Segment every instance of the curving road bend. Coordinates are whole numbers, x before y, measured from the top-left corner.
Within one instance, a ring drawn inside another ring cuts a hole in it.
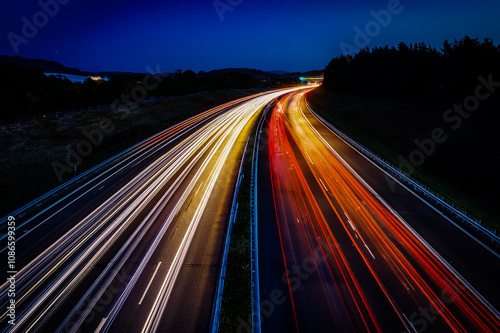
[[[498,332],[500,328],[500,314],[421,237],[350,167],[311,122],[311,114],[305,99],[306,90],[287,94],[279,100],[268,120],[268,161],[259,164],[259,170],[267,168],[259,178],[259,199],[266,198],[264,191],[271,191],[273,197],[267,196],[273,202],[259,215],[261,266],[261,310],[263,331],[273,331],[281,326],[290,331],[316,332],[323,331],[361,332],[365,331],[418,332],[426,330],[440,332]],[[280,256],[271,256],[266,253],[272,249],[280,251]],[[498,258],[493,256],[490,260],[494,268],[498,263]],[[275,280],[265,274],[276,274]],[[271,185],[261,184],[268,181]]]
[[[228,103],[191,118],[152,137],[111,159],[95,170],[50,196],[43,204],[30,206],[16,214],[17,228],[16,316],[14,325],[7,324],[7,282],[0,287],[1,320],[3,332],[75,332],[79,331],[114,332],[196,331],[209,329],[228,215],[238,170],[249,133],[260,110],[275,98],[294,89],[259,94]]]

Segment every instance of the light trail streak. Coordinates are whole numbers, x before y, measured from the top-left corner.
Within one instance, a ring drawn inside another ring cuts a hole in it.
[[[238,100],[232,101],[194,116],[155,135],[150,138],[146,139],[147,143],[140,143],[130,148],[107,161],[106,164],[117,163],[96,176],[87,186],[98,180],[110,172],[109,175],[68,203],[67,203],[35,226],[27,231],[17,239],[18,241],[53,217],[65,208],[69,206],[117,173],[130,166],[134,162],[126,162],[130,160],[135,161],[135,165],[154,151],[166,146],[185,133],[189,126],[210,118],[226,108],[234,106],[247,100],[247,98],[242,98]],[[73,197],[85,187],[81,186],[68,194],[40,210],[23,221],[17,228],[19,230],[44,213],[62,202],[66,199]],[[5,251],[8,247],[4,247],[0,252]],[[167,142],[163,140],[167,138],[172,139]],[[120,166],[119,170],[113,170]],[[5,218],[1,223],[5,224]],[[0,240],[6,237],[2,236]],[[4,287],[5,283],[1,286]]]
[[[309,121],[302,109],[305,91],[288,94],[273,114],[270,123],[270,160],[279,230],[285,264],[289,266],[311,253],[306,244],[315,241],[321,244],[315,231],[321,230],[322,237],[329,245],[325,256],[336,260],[327,260],[332,279],[338,285],[341,281],[349,287],[349,293],[337,289],[337,293],[322,296],[333,301],[342,302],[346,316],[336,314],[334,318],[336,326],[345,323],[353,329],[356,325],[352,318],[358,316],[365,324],[361,330],[380,330],[372,309],[378,301],[366,297],[360,288],[352,269],[347,262],[346,255],[350,258],[355,254],[361,258],[364,265],[355,269],[369,272],[406,330],[411,331],[418,330],[414,319],[421,309],[430,309],[435,318],[424,323],[438,330],[496,332],[500,331],[500,319],[497,311],[488,304],[427,244],[352,170]],[[310,224],[315,232],[297,229],[287,222],[292,217],[306,214],[312,217]],[[357,251],[336,247],[335,236],[346,235]],[[318,203],[319,198],[325,198],[337,221],[327,220],[319,213],[326,208]],[[302,290],[289,290],[296,310],[300,305],[297,300],[307,301]],[[297,328],[306,327],[301,321],[308,322],[307,308],[296,312]],[[322,194],[313,194],[311,180],[304,174],[311,174]],[[300,153],[307,168],[303,170],[293,144]],[[320,304],[328,304],[326,300]]]
[[[156,298],[151,313],[151,328],[145,327],[146,331],[154,330],[160,323],[165,307],[208,201],[215,190],[215,184],[234,144],[242,131],[259,110],[273,99],[292,89],[261,94],[227,103],[191,118],[160,133],[137,145],[111,163],[108,168],[41,211],[37,212],[20,227],[25,228],[42,214],[49,213],[49,217],[39,221],[32,230],[49,221],[55,216],[96,189],[100,189],[107,183],[132,166],[141,168],[138,173],[73,227],[18,272],[19,295],[16,306],[16,325],[6,327],[6,331],[14,332],[19,331],[26,332],[40,330],[101,260],[119,241],[121,246],[69,313],[59,327],[58,331],[74,331],[79,328],[130,257],[136,250],[167,205],[175,198],[174,206],[165,220],[161,222],[129,281],[116,299],[109,313],[99,323],[99,330],[107,331],[143,272],[145,266],[156,249],[165,244],[164,236],[171,223],[178,218],[181,208],[188,202],[195,205],[193,216],[166,276],[160,294],[143,296],[140,303],[146,298]],[[0,291],[8,287],[5,282]],[[3,320],[8,312],[2,312]],[[145,218],[137,219],[142,213]],[[202,198],[197,198],[199,190]],[[145,211],[152,204],[152,209]],[[195,192],[195,184],[199,185]],[[131,233],[125,232],[133,228]],[[158,272],[158,264],[154,274]],[[201,177],[206,177],[201,183]]]
[[[193,179],[190,192],[194,186],[219,147],[227,140],[225,145],[206,181],[206,187],[187,231],[177,252],[153,305],[147,320],[141,332],[155,332],[159,329],[160,322],[173,287],[198,225],[208,200],[230,151],[239,134],[252,117],[256,110],[261,109],[273,99],[282,94],[280,93],[255,99],[249,106],[244,106],[235,108],[232,120],[229,124],[232,130],[226,130],[208,158],[205,160],[203,165]]]
[[[297,265],[300,261],[313,256],[313,250],[314,246],[320,246],[324,261],[317,260],[319,269],[311,273],[320,282],[323,292],[314,289],[302,291],[303,288],[296,290],[289,283],[289,290],[294,312],[297,329],[306,328],[310,330],[321,329],[328,327],[342,331],[378,329],[378,324],[354,275],[345,257],[339,249],[338,244],[307,183],[288,140],[283,120],[285,116],[280,112],[274,112],[270,121],[270,137],[269,141],[270,151],[270,163],[272,183],[281,243],[285,267]],[[306,305],[312,305],[312,299],[322,306],[323,318],[314,318],[323,322],[314,323],[306,313],[314,310]],[[288,221],[296,221],[297,216],[307,216],[308,223],[303,223],[300,228]],[[351,307],[357,311],[350,311]],[[310,293],[313,297],[307,297]],[[304,299],[310,299],[309,303]],[[286,99],[283,104],[287,103]]]
[[[161,264],[161,262],[159,262],[155,269],[151,278],[147,286],[146,287],[142,296],[138,303],[138,305],[141,305],[147,293],[148,292],[152,282]],[[100,330],[95,330],[98,331]]]
[[[162,227],[155,240],[146,253],[142,259],[142,263],[138,270],[134,274],[129,284],[125,290],[125,296],[120,296],[120,299],[125,300],[128,295],[137,281],[143,269],[155,250],[164,234],[171,222],[173,218],[179,211],[183,203],[187,200],[188,196],[199,179],[207,164],[210,160],[210,157],[207,157],[204,161],[202,168],[198,171],[186,190],[184,192],[181,199],[178,202],[173,210],[169,215],[169,217]],[[123,302],[118,302],[113,308],[109,317],[115,318],[118,312],[123,304]],[[215,148],[211,152],[209,156],[213,156],[217,150],[217,148],[222,142],[222,140],[219,140]],[[107,329],[111,324],[113,320],[109,320],[106,327],[102,328]],[[223,132],[227,129],[223,128],[221,132]],[[182,263],[182,261],[178,260],[177,263]],[[181,248],[180,246],[178,253]]]
[[[77,244],[73,243],[68,247],[65,242],[55,243],[53,248],[47,250],[34,260],[19,273],[29,269],[28,273],[34,272],[39,274],[37,279],[18,301],[19,303],[32,292],[72,255],[95,234],[113,217],[114,213],[119,212],[123,207],[127,207],[125,211],[118,216],[117,220],[100,234],[98,239],[89,245],[84,253],[75,260],[62,276],[58,276],[57,281],[50,291],[46,290],[39,302],[39,306],[64,282],[64,278],[69,277],[72,272],[98,248],[101,248],[100,255],[92,256],[92,261],[87,265],[87,269],[96,263],[113,241],[129,223],[135,217],[157,192],[164,183],[178,170],[194,151],[196,146],[186,145],[185,141],[171,151],[172,157],[163,155],[159,160],[167,157],[168,163],[151,176],[151,170],[144,170],[133,180],[86,218],[93,222],[104,214],[100,211],[109,211],[110,215],[106,217],[97,224],[97,228],[89,228],[85,220],[62,238],[62,241],[76,230],[90,230]],[[54,253],[60,249],[69,250],[63,257],[56,262],[51,261],[48,266],[44,257],[50,259],[54,257]],[[38,269],[42,265],[50,269],[44,276],[40,276]],[[134,195],[125,195],[131,192],[141,193],[131,204]],[[119,202],[119,207],[110,207],[107,203]],[[136,184],[141,184],[137,190],[131,190]],[[195,140],[195,144],[205,138],[203,136]],[[183,170],[184,175],[191,169],[189,167]],[[204,153],[204,149],[198,154],[199,158]],[[31,312],[26,314],[28,316],[35,309],[31,306]],[[143,190],[151,183],[148,190]],[[113,233],[113,227],[118,229]],[[36,267],[30,269],[30,264]],[[25,319],[19,319],[20,324]],[[179,159],[178,154],[183,154]],[[192,167],[194,163],[188,164]],[[181,183],[177,181],[177,186]]]

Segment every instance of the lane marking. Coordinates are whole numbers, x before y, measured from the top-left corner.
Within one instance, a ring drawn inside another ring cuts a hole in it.
[[[159,268],[161,264],[161,261],[160,261],[157,266],[146,288],[138,304],[139,305],[141,305],[150,287],[155,276],[156,275]]]
[[[106,317],[102,318],[102,319],[98,326],[94,332],[95,333],[101,332],[100,331],[101,329],[104,325],[107,319],[107,317]]]
[[[367,245],[364,241],[363,238],[362,240],[364,244],[364,245],[369,252],[373,259],[375,259],[374,255],[373,254]]]
[[[413,330],[413,332],[417,333],[418,332],[415,328],[413,324],[407,317],[404,313],[402,313],[404,317],[409,324]]]
[[[318,177],[318,181],[319,180],[326,191],[329,192],[328,188],[327,188],[321,179],[321,178]]]
[[[204,181],[201,181],[200,185],[196,191],[193,197],[197,197],[195,196],[199,193],[198,192],[203,185]]]

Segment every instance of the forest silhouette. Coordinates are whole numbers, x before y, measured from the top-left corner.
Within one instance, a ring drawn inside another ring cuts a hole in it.
[[[491,74],[498,79],[500,71],[500,45],[495,46],[492,40],[487,38],[482,41],[467,36],[451,43],[446,39],[440,50],[425,43],[406,44],[402,42],[395,46],[376,47],[372,49],[364,48],[353,56],[339,56],[332,59],[325,69],[325,75],[323,85],[326,89],[336,92],[381,93],[385,95],[412,96],[419,96],[431,98],[447,97],[456,98],[468,94],[477,84],[478,75],[486,76]]]

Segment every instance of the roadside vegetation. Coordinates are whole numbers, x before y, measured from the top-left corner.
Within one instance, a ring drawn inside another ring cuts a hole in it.
[[[401,42],[398,47],[387,47],[363,50],[351,59],[340,57],[334,58],[326,68],[323,86],[309,93],[308,99],[315,111],[341,130],[385,159],[401,167],[412,176],[487,225],[500,231],[500,208],[493,194],[500,184],[499,170],[500,162],[496,157],[496,148],[499,143],[496,121],[500,107],[500,48],[488,39],[480,41],[466,37],[451,43],[445,41],[441,52],[422,43],[407,45]],[[441,133],[439,140],[431,133],[437,130]]]
[[[152,102],[137,104],[136,108],[111,109],[90,112],[57,118],[19,126],[15,125],[4,126],[0,131],[0,176],[1,198],[0,215],[5,215],[61,184],[52,166],[53,162],[65,163],[71,149],[76,150],[76,146],[83,140],[88,140],[84,133],[97,129],[104,119],[112,130],[104,134],[102,142],[92,147],[92,152],[87,156],[83,157],[81,162],[74,171],[62,174],[62,182],[66,181],[135,144],[181,121],[208,109],[229,101],[260,92],[264,89],[228,89],[172,99],[163,99]]]
[[[297,79],[285,78],[262,80],[256,79],[253,75],[228,70],[211,73],[178,70],[173,73],[157,73],[152,75],[144,73],[111,73],[108,80],[93,80],[89,78],[82,83],[54,76],[47,76],[39,69],[29,66],[22,66],[13,62],[0,63],[0,76],[5,83],[0,91],[0,100],[2,100],[1,119],[11,119],[25,116],[38,115],[82,108],[114,104],[125,101],[123,97],[128,95],[133,102],[145,98],[143,91],[147,91],[147,98],[172,97],[208,91],[215,91],[225,89],[269,88],[298,83]]]

